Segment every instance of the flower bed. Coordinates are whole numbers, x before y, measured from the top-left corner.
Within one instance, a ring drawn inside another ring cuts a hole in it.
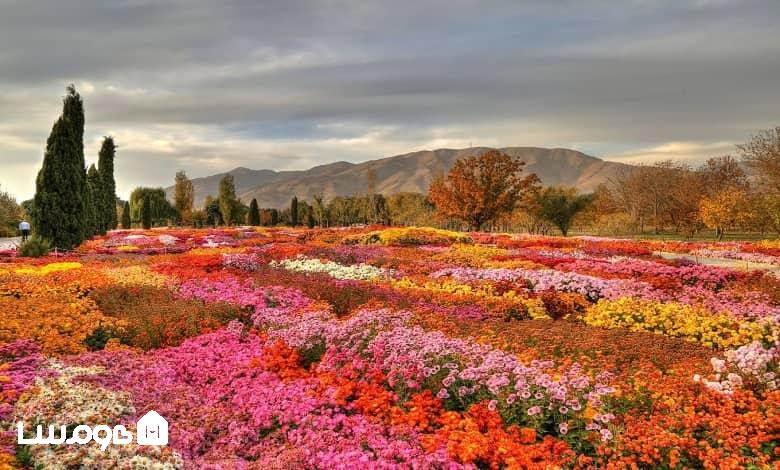
[[[83,244],[74,254],[30,260],[11,257],[0,262],[0,430],[11,430],[14,421],[74,424],[121,423],[132,429],[137,418],[153,408],[171,423],[168,447],[16,446],[13,433],[0,433],[0,468],[87,466],[95,468],[445,468],[449,469],[646,468],[770,468],[778,466],[780,282],[775,275],[665,260],[652,255],[656,250],[719,255],[754,262],[778,256],[776,242],[667,243],[585,237],[565,238],[473,233],[468,235],[435,229],[366,227],[330,229],[256,229],[248,227],[195,230],[114,231]]]

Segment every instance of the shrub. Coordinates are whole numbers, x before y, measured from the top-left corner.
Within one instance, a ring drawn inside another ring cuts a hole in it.
[[[113,328],[109,328],[101,325],[94,330],[86,337],[84,343],[90,351],[96,351],[103,350],[110,339],[121,336]]]
[[[553,320],[557,320],[576,315],[585,311],[589,303],[581,294],[576,293],[558,292],[555,289],[551,288],[541,292],[539,296],[543,303],[547,313]]]
[[[95,290],[90,295],[105,314],[123,322],[125,327],[118,335],[108,331],[93,331],[90,336],[92,345],[88,344],[90,348],[106,342],[113,336],[118,336],[121,343],[147,350],[162,347],[179,345],[183,340],[217,329],[236,319],[249,324],[249,313],[236,306],[220,303],[204,304],[200,301],[176,299],[169,290],[152,287],[118,287],[114,286]]]
[[[47,240],[37,237],[32,237],[20,246],[17,253],[21,257],[42,257],[48,255],[51,248],[50,244]]]

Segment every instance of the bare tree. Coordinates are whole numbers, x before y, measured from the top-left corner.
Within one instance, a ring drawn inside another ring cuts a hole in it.
[[[780,126],[773,129],[765,130],[761,131],[745,144],[736,146],[743,161],[748,167],[756,173],[760,180],[766,187],[770,191],[774,193],[780,192]]]

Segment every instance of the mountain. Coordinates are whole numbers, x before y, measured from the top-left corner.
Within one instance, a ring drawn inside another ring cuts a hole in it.
[[[441,149],[430,151],[419,151],[356,164],[345,162],[337,162],[314,167],[307,170],[286,171],[262,170],[253,170],[241,167],[230,171],[235,180],[237,194],[245,204],[255,197],[261,207],[286,207],[293,195],[310,200],[312,195],[322,192],[327,200],[335,196],[361,194],[367,191],[368,170],[373,170],[376,175],[375,191],[388,195],[400,192],[426,192],[434,175],[446,173],[457,159],[483,153],[489,149],[484,146],[464,149]],[[606,161],[569,149],[551,149],[532,147],[508,147],[499,149],[526,162],[525,170],[537,174],[545,185],[561,185],[573,186],[583,192],[589,191],[631,166],[619,163]],[[196,206],[200,207],[207,195],[217,196],[219,184],[225,173],[193,179]],[[174,187],[168,187],[166,191],[171,199]]]

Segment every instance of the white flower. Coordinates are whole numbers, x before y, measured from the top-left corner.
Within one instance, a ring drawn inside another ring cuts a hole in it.
[[[711,360],[711,364],[714,370],[719,373],[725,371],[726,369],[726,363],[724,360],[714,357]]]
[[[388,274],[389,271],[366,264],[361,264],[349,266],[345,266],[332,261],[321,261],[317,259],[311,259],[300,256],[297,258],[271,262],[270,265],[293,271],[302,272],[317,272],[327,274],[337,279],[348,280],[371,280]]]

